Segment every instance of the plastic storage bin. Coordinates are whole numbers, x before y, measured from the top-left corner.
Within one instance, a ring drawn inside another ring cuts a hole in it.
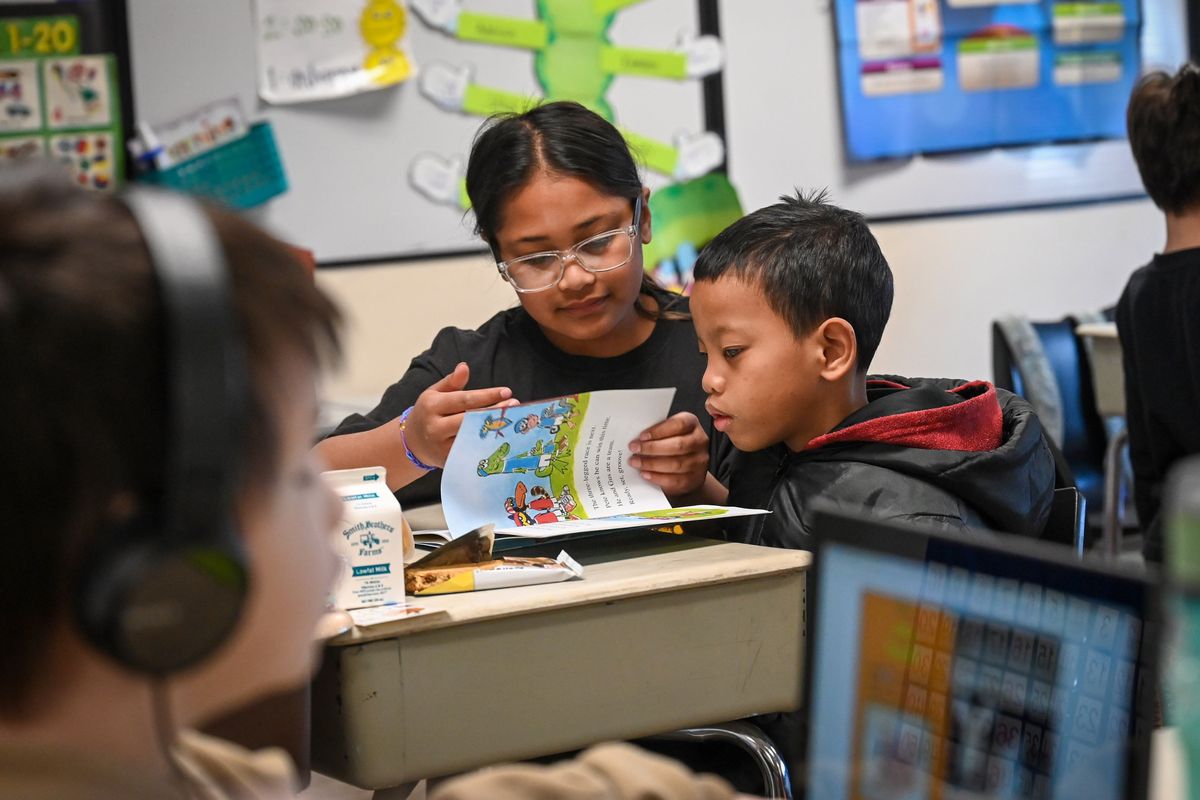
[[[184,162],[163,170],[146,173],[138,178],[142,182],[171,188],[215,200],[235,209],[251,208],[287,191],[288,185],[270,123],[260,122],[251,126],[246,136],[221,145]]]

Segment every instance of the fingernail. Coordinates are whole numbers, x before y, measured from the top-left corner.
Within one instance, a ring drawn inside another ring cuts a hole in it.
[[[500,388],[502,398],[508,398],[512,396],[512,392],[510,388],[506,387],[502,387]]]
[[[632,456],[629,460],[630,466],[637,470],[641,465],[641,459],[636,456]]]
[[[640,441],[632,441],[628,446],[629,451],[632,453],[636,453],[640,452]]]
[[[638,439],[641,441],[648,441],[651,439],[651,435],[647,432],[643,432]]]
[[[648,472],[641,472],[640,474],[642,478],[648,481],[652,480],[651,479],[651,474]]]

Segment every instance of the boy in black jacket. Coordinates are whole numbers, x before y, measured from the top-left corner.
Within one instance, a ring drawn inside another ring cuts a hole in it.
[[[809,548],[812,534],[812,500],[818,498],[843,509],[953,529],[988,528],[1035,537],[1042,535],[1054,489],[1054,464],[1039,421],[1027,402],[986,382],[866,377],[890,312],[893,293],[892,273],[863,217],[827,203],[823,193],[784,198],[737,221],[706,246],[695,267],[692,314],[708,363],[703,381],[715,427],[726,433],[741,453],[734,462],[728,503],[770,509],[771,515],[753,518],[736,537],[753,543],[792,548]]]

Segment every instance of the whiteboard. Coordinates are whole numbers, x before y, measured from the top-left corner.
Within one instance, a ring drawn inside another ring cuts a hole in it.
[[[127,0],[134,104],[138,118],[154,122],[168,120],[214,100],[236,95],[250,116],[271,121],[290,186],[289,192],[250,212],[252,218],[286,240],[313,250],[321,264],[439,255],[481,248],[462,209],[431,202],[411,186],[406,175],[414,158],[429,154],[441,159],[466,158],[480,118],[441,110],[419,92],[415,82],[346,98],[291,106],[268,106],[257,101],[256,59],[251,0]],[[673,81],[617,75],[607,95],[622,125],[667,143],[678,133],[705,131],[704,91],[700,80]],[[428,28],[410,13],[407,40],[419,67],[436,63],[473,66],[475,82],[511,92],[539,95],[530,52],[459,41]],[[699,32],[697,0],[647,0],[618,12],[609,36],[616,45],[670,50],[681,31]],[[536,12],[533,0],[464,0],[464,9],[534,20]]]
[[[246,109],[272,121],[292,190],[250,215],[285,239],[313,249],[322,264],[438,255],[480,248],[461,209],[432,204],[412,188],[405,176],[414,156],[465,157],[480,119],[439,111],[410,83],[350,98],[298,106],[270,107],[257,102],[251,0],[128,0],[134,105],[139,118],[165,120],[216,99],[236,94]],[[828,187],[835,202],[878,219],[1099,200],[1143,193],[1126,141],[1007,148],[861,164],[846,161],[842,141],[834,28],[830,4],[823,0],[720,0],[718,8],[727,64],[721,76],[729,173],[747,211],[768,204],[795,187]],[[705,128],[703,92],[698,81],[681,83],[619,76],[608,93],[622,123],[663,141]],[[516,92],[537,93],[530,53],[453,40],[414,21],[408,39],[419,63],[472,64],[479,82]],[[699,29],[695,0],[648,0],[620,11],[610,34],[614,42],[630,46],[668,48],[679,32]],[[1172,70],[1186,59],[1185,3],[1181,0],[1144,0],[1143,62]],[[462,0],[466,9],[533,19],[536,4],[531,0]]]
[[[794,187],[827,187],[834,202],[879,219],[1089,201],[1144,194],[1126,140],[999,149],[854,164],[845,158],[841,128],[834,26],[831,5],[823,0],[721,0],[721,32],[729,54],[723,77],[730,176],[747,211],[771,203]],[[1143,0],[1142,60],[1145,65],[1173,71],[1188,58],[1184,0]]]

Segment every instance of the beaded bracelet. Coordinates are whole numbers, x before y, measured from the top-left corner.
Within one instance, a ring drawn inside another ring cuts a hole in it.
[[[406,421],[414,407],[410,406],[399,416],[399,424],[401,439],[408,460],[417,467],[425,471],[432,471],[437,469],[437,467],[426,464],[419,460],[409,447],[406,440],[405,433],[405,427]]]

